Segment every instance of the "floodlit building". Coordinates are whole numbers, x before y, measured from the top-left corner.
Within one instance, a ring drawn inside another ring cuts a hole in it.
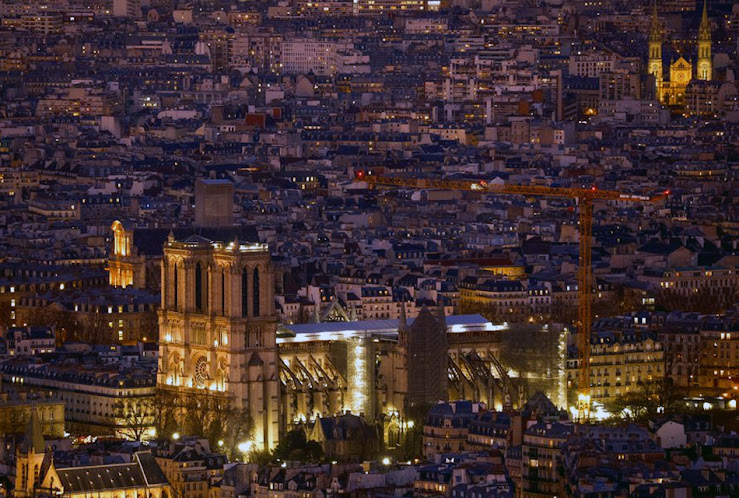
[[[648,73],[654,77],[658,100],[665,105],[683,107],[687,104],[686,99],[686,88],[693,79],[709,81],[713,79],[713,65],[711,53],[711,28],[707,10],[707,4],[704,0],[697,44],[698,55],[694,74],[693,64],[681,56],[669,63],[669,80],[663,70],[662,46],[663,42],[662,30],[658,16],[657,4],[655,1],[650,27],[648,46]]]
[[[590,389],[592,401],[605,404],[622,395],[642,389],[646,386],[654,386],[664,379],[664,353],[662,345],[656,334],[644,331],[618,331],[594,330],[591,341],[590,362],[591,384]],[[577,389],[577,366],[580,362],[571,357],[568,361],[568,390]]]
[[[260,448],[273,448],[276,444],[280,433],[279,418],[280,394],[274,304],[273,270],[267,246],[263,244],[245,244],[233,239],[216,241],[194,235],[178,241],[172,233],[165,245],[162,266],[162,297],[159,315],[160,337],[160,353],[157,385],[178,393],[201,393],[222,398],[249,412],[254,422],[254,443]]]

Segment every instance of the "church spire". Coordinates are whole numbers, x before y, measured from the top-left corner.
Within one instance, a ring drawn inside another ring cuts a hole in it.
[[[699,40],[706,40],[710,41],[711,37],[710,24],[708,17],[707,6],[707,0],[704,0],[703,7],[702,16],[699,29]]]
[[[649,43],[661,43],[661,33],[658,16],[657,4],[655,0],[653,4],[653,10],[650,24]]]
[[[707,0],[704,0],[702,16],[699,28],[698,41],[698,51],[697,78],[701,80],[712,80],[711,33],[711,28],[707,8]]]
[[[38,414],[35,405],[31,408],[31,416],[26,428],[23,444],[21,449],[27,453],[40,454],[45,454],[45,442]]]
[[[650,30],[648,38],[648,74],[653,75],[655,79],[655,88],[658,100],[659,98],[660,83],[662,80],[663,73],[662,60],[662,35],[658,15],[656,0],[654,0],[652,16],[650,24]]]

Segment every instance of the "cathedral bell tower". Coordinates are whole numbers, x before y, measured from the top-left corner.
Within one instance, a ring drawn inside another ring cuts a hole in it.
[[[707,12],[707,5],[706,0],[704,0],[702,18],[699,28],[698,43],[697,79],[702,80],[712,80],[711,38],[711,30]]]
[[[657,14],[657,6],[655,1],[650,26],[650,30],[648,42],[648,74],[654,75],[656,87],[658,91],[663,78],[662,57],[662,38],[661,31]]]

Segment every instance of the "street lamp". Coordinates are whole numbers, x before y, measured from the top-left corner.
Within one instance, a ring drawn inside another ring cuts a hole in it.
[[[254,443],[251,441],[245,441],[238,444],[238,450],[245,454],[250,452],[252,450]]]

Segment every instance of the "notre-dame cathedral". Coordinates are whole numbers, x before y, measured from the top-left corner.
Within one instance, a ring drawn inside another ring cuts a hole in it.
[[[253,243],[243,244],[238,241],[219,243],[198,235],[194,235],[179,241],[172,235],[165,244],[162,265],[162,299],[159,317],[160,333],[160,350],[158,384],[164,388],[182,392],[207,390],[216,396],[220,393],[231,398],[238,408],[247,409],[254,423],[254,443],[259,447],[273,447],[279,436],[279,421],[280,390],[273,292],[273,272],[267,245]]]

